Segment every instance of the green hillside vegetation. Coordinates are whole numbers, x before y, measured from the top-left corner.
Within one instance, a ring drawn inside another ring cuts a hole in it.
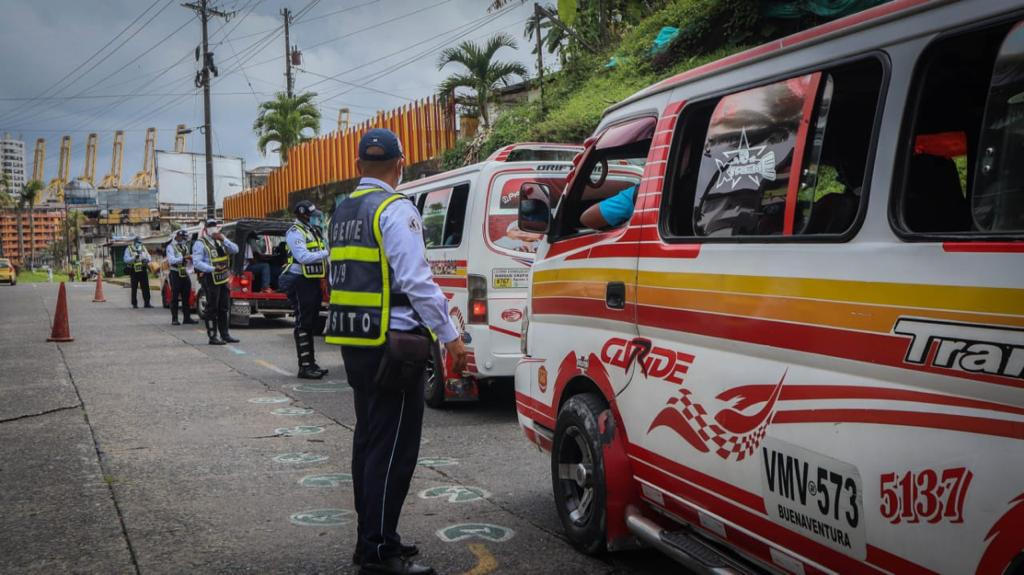
[[[545,114],[537,101],[505,108],[487,133],[481,134],[475,142],[461,141],[444,156],[444,169],[450,169],[485,158],[496,149],[509,144],[526,141],[581,142],[593,133],[605,109],[642,89],[663,79],[823,21],[819,16],[779,20],[765,18],[761,12],[773,2],[753,0],[669,0],[659,9],[632,25],[623,24],[621,35],[602,43],[607,49],[594,54],[577,46],[568,52],[567,61],[558,72],[545,77]],[[678,27],[679,35],[660,53],[652,55],[653,40],[664,26]],[[545,61],[550,62],[556,57],[545,52]],[[478,153],[469,152],[479,145]],[[615,66],[607,65],[614,58]]]

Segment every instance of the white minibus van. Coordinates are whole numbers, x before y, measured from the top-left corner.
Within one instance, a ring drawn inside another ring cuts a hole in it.
[[[515,372],[519,421],[527,437],[550,454],[551,483],[558,514],[570,541],[587,553],[648,544],[700,572],[1024,574],[1024,3],[1020,0],[896,0],[661,81],[607,110],[563,190],[536,181],[521,186],[519,229],[544,234],[533,265],[523,332],[525,355]],[[623,162],[640,167],[632,215],[615,228],[588,230],[581,221],[588,208],[622,192],[607,168]]]
[[[552,144],[519,144],[501,148],[483,162],[406,183],[397,189],[415,202],[423,217],[423,232],[428,258],[436,280],[449,300],[449,311],[470,352],[466,373],[456,374],[433,367],[430,372],[425,392],[427,405],[438,408],[446,401],[464,401],[478,398],[479,384],[505,383],[511,388],[515,367],[521,356],[519,332],[525,302],[528,274],[540,235],[521,231],[516,220],[520,185],[527,181],[543,181],[557,191],[563,186],[573,158],[583,149],[579,146]]]

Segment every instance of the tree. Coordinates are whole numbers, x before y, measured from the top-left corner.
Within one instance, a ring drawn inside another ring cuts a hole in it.
[[[265,155],[267,147],[271,142],[276,142],[279,146],[277,150],[280,155],[282,164],[287,163],[289,149],[312,138],[304,132],[310,129],[314,135],[319,134],[321,115],[319,110],[313,102],[316,94],[308,92],[290,97],[285,92],[278,92],[274,100],[267,101],[260,104],[257,118],[252,127],[259,138],[257,146],[261,154]]]
[[[524,29],[523,37],[530,41],[535,37],[538,23],[539,20],[542,38],[542,44],[548,53],[552,54],[560,50],[568,35],[562,27],[554,24],[550,18],[538,18],[535,16],[527,19]],[[533,47],[531,54],[537,55],[537,48]],[[552,10],[550,4],[547,10]]]
[[[446,48],[440,55],[438,66],[439,70],[451,63],[458,63],[466,68],[466,72],[454,74],[445,79],[437,89],[444,101],[453,94],[457,103],[474,105],[479,111],[482,123],[485,128],[491,124],[487,107],[500,83],[506,87],[513,76],[525,77],[529,74],[524,65],[517,62],[503,62],[494,60],[495,53],[503,47],[516,49],[516,42],[508,34],[498,34],[493,36],[482,46],[468,40],[461,43],[456,47]],[[455,94],[456,88],[469,88],[475,92],[472,97]]]
[[[35,260],[35,249],[34,206],[39,193],[43,188],[42,182],[35,180],[31,180],[22,188],[21,195],[22,210],[26,205],[29,210],[29,221],[30,233],[29,250],[30,254],[29,259],[29,266],[34,272]],[[19,216],[19,228],[22,221]],[[21,237],[21,233],[19,231],[19,241]],[[24,249],[21,244],[19,249]],[[23,258],[24,252],[21,252]]]

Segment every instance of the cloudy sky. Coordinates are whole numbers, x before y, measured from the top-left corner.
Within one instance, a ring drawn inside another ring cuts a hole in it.
[[[0,130],[26,141],[26,170],[31,173],[32,151],[37,137],[47,139],[46,180],[56,176],[61,136],[72,135],[72,177],[83,174],[86,134],[99,133],[98,179],[110,170],[112,136],[116,129],[126,130],[125,181],[141,169],[146,127],[158,128],[158,149],[173,149],[174,127],[181,122],[195,128],[203,123],[202,95],[192,83],[197,66],[192,53],[200,38],[200,21],[177,0],[0,0]],[[251,128],[259,102],[284,89],[284,45],[281,9],[288,6],[296,16],[291,29],[291,43],[303,51],[303,65],[296,73],[296,90],[317,92],[324,132],[335,129],[339,107],[350,107],[353,123],[430,94],[450,70],[437,71],[437,56],[442,48],[466,40],[481,41],[501,30],[514,36],[520,49],[499,51],[501,59],[522,61],[532,71],[535,66],[522,32],[533,3],[514,2],[501,12],[487,13],[488,0],[209,0],[211,6],[236,13],[226,24],[220,19],[210,21],[210,41],[221,76],[212,83],[214,153],[244,158],[247,169],[263,164],[278,165],[276,153],[261,157]],[[203,152],[202,135],[197,130],[187,138],[189,151]]]

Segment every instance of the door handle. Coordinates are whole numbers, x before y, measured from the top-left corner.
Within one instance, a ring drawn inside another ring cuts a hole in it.
[[[624,309],[626,296],[626,291],[624,282],[609,282],[606,287],[606,305],[612,309]]]

